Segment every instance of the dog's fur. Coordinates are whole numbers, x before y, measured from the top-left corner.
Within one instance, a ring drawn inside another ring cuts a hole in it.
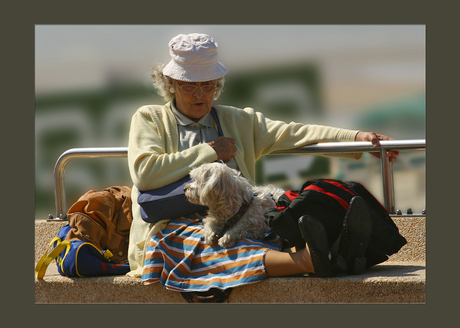
[[[204,205],[209,208],[207,217],[203,219],[204,225],[204,238],[209,245],[217,242],[221,246],[226,248],[234,246],[239,239],[247,238],[260,239],[269,228],[266,224],[264,214],[268,209],[276,206],[275,201],[285,192],[280,188],[274,187],[273,185],[254,187],[237,171],[222,163],[216,162],[202,165],[191,170],[190,175],[193,181],[185,186],[185,195],[191,203]],[[248,202],[254,197],[248,209],[242,218],[225,232],[225,223],[237,213],[244,201]]]

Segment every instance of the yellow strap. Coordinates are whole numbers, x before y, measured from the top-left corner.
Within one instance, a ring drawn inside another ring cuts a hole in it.
[[[35,270],[35,274],[38,279],[42,279],[44,277],[46,270],[48,266],[64,249],[68,247],[70,248],[70,242],[68,241],[61,241],[61,239],[57,237],[55,237],[50,243],[48,248],[44,255],[43,256],[37,264]],[[49,254],[48,253],[49,250],[55,241],[57,241],[57,244],[53,251]]]
[[[110,259],[112,256],[113,258],[113,256],[112,252],[108,249],[104,252],[103,256],[107,259]]]

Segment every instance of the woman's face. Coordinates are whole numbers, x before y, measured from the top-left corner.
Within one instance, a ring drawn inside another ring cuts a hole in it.
[[[177,109],[184,115],[192,120],[197,121],[199,120],[211,110],[213,103],[215,91],[216,80],[200,82],[188,82],[171,80],[171,83],[174,88],[175,94],[175,104]],[[191,86],[196,86],[196,90],[190,93]],[[203,86],[205,90],[201,89]]]

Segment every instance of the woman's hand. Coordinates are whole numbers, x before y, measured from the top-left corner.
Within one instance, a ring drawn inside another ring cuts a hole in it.
[[[217,139],[213,141],[208,143],[215,151],[216,152],[218,156],[218,160],[223,160],[221,161],[227,162],[231,160],[235,156],[237,149],[235,145],[236,141],[235,139],[228,137],[218,137]]]
[[[372,132],[363,132],[359,131],[355,138],[355,141],[368,141],[372,142],[373,147],[379,147],[380,145],[380,140],[393,140],[395,139],[383,135]],[[387,151],[385,156],[389,157],[390,162],[394,162],[399,154],[399,151]],[[380,158],[380,152],[371,152],[370,154],[378,158]]]

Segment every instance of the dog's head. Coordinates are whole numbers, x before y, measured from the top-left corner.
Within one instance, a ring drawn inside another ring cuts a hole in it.
[[[207,206],[211,209],[221,207],[225,204],[228,206],[234,204],[239,207],[244,200],[249,200],[252,195],[251,186],[247,180],[237,171],[222,163],[216,162],[204,164],[191,170],[190,175],[193,181],[185,186],[185,194],[189,201],[193,203]]]

